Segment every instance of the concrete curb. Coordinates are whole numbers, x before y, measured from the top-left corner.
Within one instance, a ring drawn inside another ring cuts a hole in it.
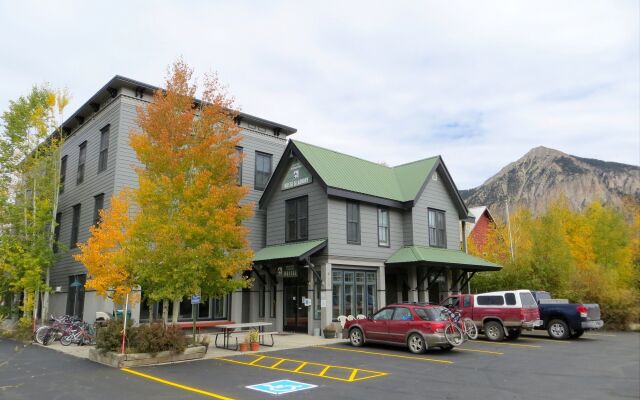
[[[152,365],[199,359],[203,358],[207,350],[205,346],[188,347],[183,353],[176,354],[170,351],[166,351],[160,352],[155,355],[148,353],[123,354],[112,352],[108,352],[103,354],[95,348],[89,349],[89,360],[105,365],[116,368],[120,368]]]

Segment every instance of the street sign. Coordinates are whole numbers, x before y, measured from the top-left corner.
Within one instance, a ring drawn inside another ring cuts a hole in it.
[[[191,303],[192,305],[199,304],[201,299],[200,295],[192,295],[191,298]]]
[[[275,395],[285,394],[317,387],[317,385],[315,385],[289,380],[280,380],[271,382],[248,386],[246,388],[263,392]]]

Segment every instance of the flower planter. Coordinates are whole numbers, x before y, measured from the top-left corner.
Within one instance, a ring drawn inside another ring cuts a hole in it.
[[[89,360],[117,368],[150,365],[165,363],[198,359],[203,358],[207,350],[205,346],[188,347],[183,353],[176,354],[169,351],[160,352],[156,354],[144,353],[123,354],[112,352],[102,353],[94,348],[90,349],[89,354]]]
[[[257,342],[252,342],[251,341],[250,346],[251,351],[258,351],[260,348],[260,344]]]
[[[245,352],[249,350],[249,343],[245,343],[243,342],[239,344],[239,351],[244,352]]]
[[[336,331],[332,330],[329,330],[325,329],[324,331],[323,329],[324,337],[328,339],[333,338],[335,338],[336,334]]]

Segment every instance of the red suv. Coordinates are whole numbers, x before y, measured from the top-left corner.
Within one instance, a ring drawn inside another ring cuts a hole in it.
[[[368,342],[374,342],[407,346],[412,353],[422,353],[429,348],[438,347],[444,350],[450,350],[454,347],[445,338],[444,329],[448,322],[445,308],[441,306],[415,303],[409,304],[395,304],[389,305],[367,319],[358,319],[346,322],[343,331],[343,337],[348,338],[353,346],[358,347]]]

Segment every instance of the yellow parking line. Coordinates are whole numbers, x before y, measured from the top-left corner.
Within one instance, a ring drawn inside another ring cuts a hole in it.
[[[228,397],[218,394],[206,391],[192,387],[180,384],[153,376],[129,369],[130,368],[122,368],[121,371],[122,371],[145,378],[154,381],[170,386],[184,390],[196,393],[213,398],[221,400],[235,400],[232,398]]]
[[[350,375],[348,379],[349,381],[353,381],[358,371],[358,369],[353,369],[353,370]]]
[[[320,373],[319,376],[324,376],[327,371],[331,368],[328,364]]]
[[[541,348],[544,346],[536,345],[519,344],[513,343],[498,342],[482,341],[477,340],[470,343],[479,344],[485,344],[503,346],[521,347],[526,348]]]
[[[298,372],[304,368],[308,363],[307,362],[303,362],[294,370],[292,371],[294,372]]]
[[[316,347],[330,350],[351,352],[389,357],[407,359],[413,359],[423,361],[428,361],[437,363],[452,364],[454,363],[448,360],[434,359],[425,357],[417,356],[410,356],[394,354],[385,353],[369,351],[333,347],[327,346],[316,346]]]
[[[504,355],[504,353],[500,352],[489,351],[485,350],[471,349],[456,347],[456,351],[461,351],[474,352],[486,354],[497,355]]]
[[[611,337],[615,337],[618,335],[611,334],[593,333],[585,333],[585,335],[592,336],[600,336]]]
[[[284,359],[280,359],[280,360],[275,363],[275,364],[268,368],[275,368],[281,364],[286,360]]]
[[[267,357],[265,356],[261,356],[256,359],[250,362],[249,365],[252,365],[260,361],[265,358]]]
[[[529,336],[524,336],[524,335],[520,337],[525,340],[529,340],[545,342],[549,343],[566,344],[571,344],[574,342],[556,340],[549,338],[536,338]]]

